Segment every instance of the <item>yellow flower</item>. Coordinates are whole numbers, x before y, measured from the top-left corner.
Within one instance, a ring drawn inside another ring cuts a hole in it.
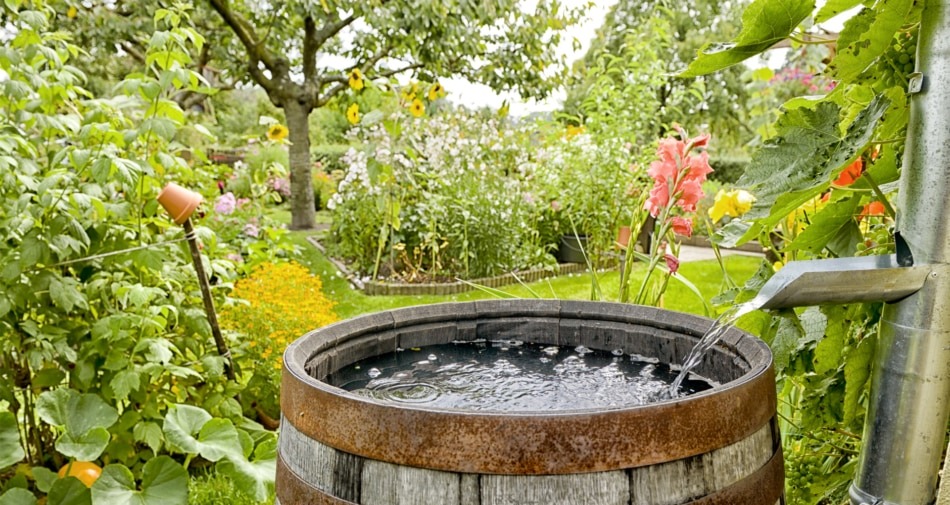
[[[444,89],[440,83],[436,82],[430,88],[427,95],[429,102],[434,101],[440,97],[445,95]]]
[[[425,113],[425,108],[421,100],[415,98],[410,105],[410,111],[414,117],[422,117]]]
[[[268,130],[266,135],[269,140],[277,142],[283,141],[287,136],[289,134],[289,130],[281,124],[273,124]]]
[[[346,112],[346,116],[348,120],[351,124],[356,125],[360,120],[359,108],[358,104],[354,103],[347,108]]]
[[[363,76],[361,72],[358,68],[355,68],[349,72],[349,86],[353,89],[358,91],[364,88],[364,80]]]
[[[74,6],[70,6],[68,9],[66,14],[67,18],[72,19],[76,17],[78,13],[78,9]]]
[[[744,214],[750,210],[755,199],[751,194],[744,190],[728,190],[720,189],[716,195],[713,207],[708,211],[709,215],[714,222],[718,221],[725,216],[738,217]]]

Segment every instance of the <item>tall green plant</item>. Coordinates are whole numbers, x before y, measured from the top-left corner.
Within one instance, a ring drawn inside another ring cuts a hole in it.
[[[7,480],[0,501],[29,505],[45,494],[47,503],[186,503],[188,463],[199,457],[253,485],[258,496],[264,499],[273,466],[272,435],[262,433],[243,418],[234,396],[240,386],[225,380],[223,357],[216,355],[186,252],[177,241],[182,234],[160,211],[153,197],[169,175],[190,179],[200,178],[174,151],[173,138],[187,117],[171,96],[183,89],[196,90],[203,85],[201,76],[185,68],[190,45],[200,46],[204,39],[187,25],[187,9],[157,9],[144,67],[118,85],[113,96],[95,97],[82,87],[86,77],[70,63],[81,49],[70,43],[69,34],[51,29],[52,7],[41,1],[9,0],[3,6],[10,37],[0,50],[0,67],[6,76],[0,101],[0,219],[0,403],[7,411],[0,416],[0,470],[22,459],[32,469]],[[72,477],[58,479],[51,470],[81,462],[107,462],[91,490]],[[232,263],[212,257],[210,269],[218,279],[233,278]],[[211,233],[200,226],[198,236],[209,242]],[[188,401],[198,407],[168,407]],[[185,465],[168,454],[182,455]]]

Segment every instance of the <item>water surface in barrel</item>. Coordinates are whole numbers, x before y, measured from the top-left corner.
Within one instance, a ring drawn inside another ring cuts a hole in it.
[[[611,352],[593,350],[583,347],[571,348],[513,341],[487,341],[481,340],[423,347],[365,359],[345,367],[328,377],[328,383],[367,397],[404,404],[417,404],[431,407],[486,411],[539,411],[612,408],[646,404],[665,398],[677,372],[654,359],[628,355],[619,350]],[[682,395],[713,388],[713,383],[692,374],[679,388]]]

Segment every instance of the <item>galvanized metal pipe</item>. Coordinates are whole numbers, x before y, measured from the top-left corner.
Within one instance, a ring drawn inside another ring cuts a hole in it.
[[[928,0],[922,18],[916,64],[918,73],[911,83],[911,113],[900,186],[898,228],[909,246],[916,265],[930,265],[932,272],[920,291],[901,301],[885,306],[872,379],[870,401],[858,471],[851,489],[852,503],[857,504],[927,505],[933,503],[950,407],[950,0]]]

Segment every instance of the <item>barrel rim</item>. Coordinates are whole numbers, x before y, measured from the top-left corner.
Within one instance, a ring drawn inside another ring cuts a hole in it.
[[[740,378],[684,398],[642,405],[611,408],[509,412],[433,408],[390,403],[355,395],[312,377],[304,368],[311,357],[351,339],[423,323],[517,317],[596,320],[647,325],[698,338],[712,321],[696,316],[629,304],[531,299],[460,302],[405,308],[365,315],[313,331],[291,344],[285,353],[281,402],[285,417],[302,433],[338,450],[391,463],[441,470],[477,473],[562,474],[635,467],[680,459],[727,446],[747,436],[769,421],[776,410],[772,356],[763,341],[737,329],[728,331],[721,344],[744,358],[750,367]],[[629,441],[638,440],[637,448]]]

